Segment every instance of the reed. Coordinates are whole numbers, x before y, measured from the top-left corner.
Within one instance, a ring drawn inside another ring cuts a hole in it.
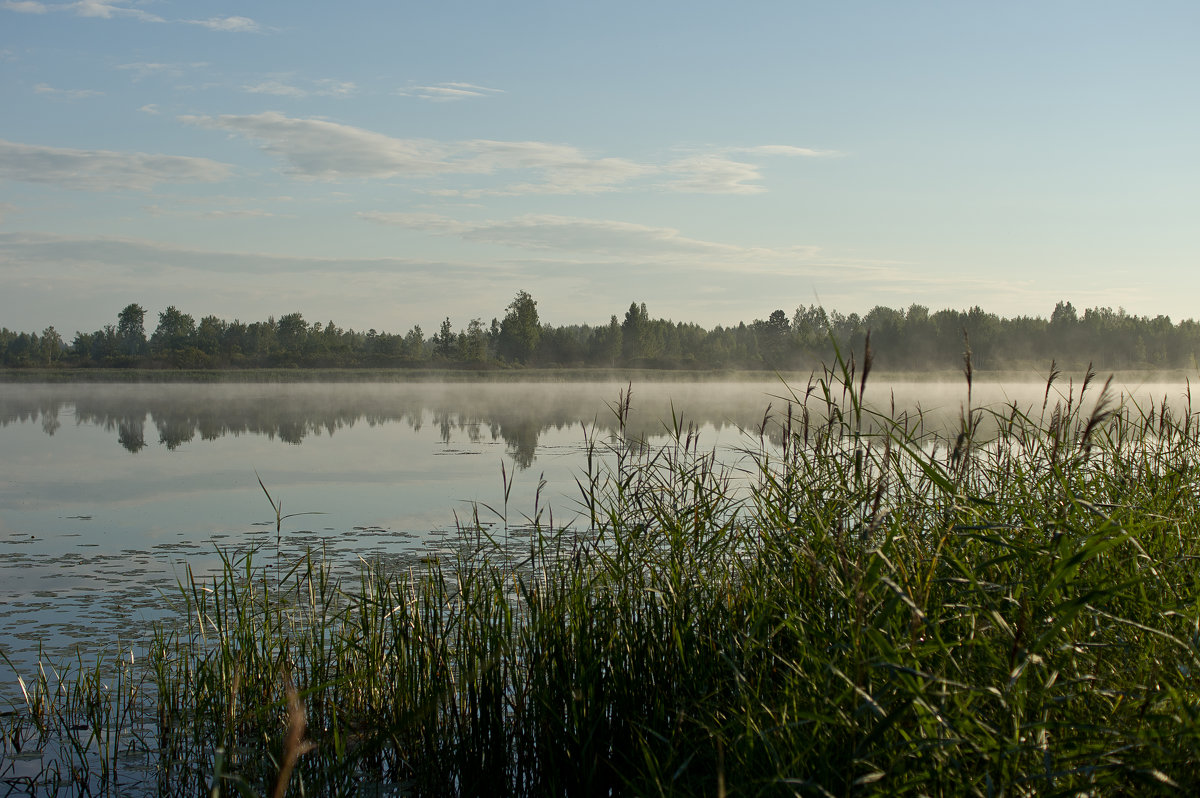
[[[669,444],[650,448],[626,432],[631,391],[613,404],[618,433],[607,440],[589,433],[576,523],[557,525],[540,505],[518,521],[507,505],[482,507],[462,525],[454,555],[391,571],[365,562],[356,580],[337,579],[319,551],[267,570],[251,554],[225,557],[221,574],[180,580],[178,623],[161,626],[141,655],[26,681],[24,706],[3,718],[6,755],[23,745],[56,751],[54,763],[22,786],[46,795],[121,782],[130,750],[149,764],[138,783],[146,794],[347,795],[373,790],[403,794],[822,795],[990,795],[1188,793],[1200,786],[1200,598],[1197,472],[1200,432],[1190,408],[1122,406],[1106,385],[1084,410],[1092,376],[1061,394],[1050,371],[1043,408],[964,408],[960,428],[941,438],[926,432],[921,417],[878,412],[862,401],[873,357],[867,350],[860,369],[840,359],[799,391],[785,390],[736,458],[719,458],[682,417],[664,422]]]

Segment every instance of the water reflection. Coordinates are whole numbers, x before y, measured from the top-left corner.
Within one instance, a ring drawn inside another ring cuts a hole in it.
[[[172,451],[194,440],[214,440],[225,436],[258,435],[289,444],[300,444],[313,435],[330,436],[357,425],[402,424],[417,432],[428,422],[438,430],[441,443],[503,441],[512,460],[521,470],[532,466],[543,434],[584,423],[601,434],[615,434],[619,423],[612,409],[625,386],[610,383],[459,385],[455,384],[189,385],[78,385],[0,386],[0,425],[39,423],[46,434],[53,436],[67,419],[113,432],[117,444],[134,455],[154,442]],[[700,426],[751,428],[761,424],[765,408],[786,388],[780,383],[655,385],[636,389],[632,412],[627,420],[627,432],[638,438],[660,435],[673,415],[686,411],[688,420]]]
[[[330,436],[357,425],[401,424],[418,433],[427,422],[435,426],[444,445],[457,441],[502,441],[517,468],[528,469],[534,461],[542,435],[584,422],[602,435],[616,434],[618,422],[613,409],[626,384],[593,382],[583,383],[244,384],[240,385],[0,385],[0,426],[37,423],[51,437],[69,420],[111,431],[118,445],[134,455],[155,443],[173,451],[197,439],[212,440],[227,436],[257,435],[296,446],[312,436]],[[663,433],[673,417],[683,415],[698,426],[760,430],[777,439],[781,435],[779,422],[788,399],[806,392],[776,381],[751,383],[653,383],[633,388],[632,410],[627,420],[627,437],[650,438]],[[966,389],[961,384],[896,383],[869,388],[867,400],[875,399],[887,413],[919,408],[930,429],[957,424]],[[1045,385],[1031,382],[1013,385],[975,385],[975,405],[999,406],[1016,402],[1027,407],[1040,403]]]

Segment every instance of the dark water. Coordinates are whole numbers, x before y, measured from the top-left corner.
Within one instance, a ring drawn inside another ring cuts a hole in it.
[[[551,508],[555,525],[570,523],[578,513],[576,478],[584,470],[586,439],[608,440],[618,432],[613,409],[626,386],[613,383],[114,385],[0,386],[0,651],[17,661],[30,662],[42,648],[51,660],[79,647],[128,646],[165,613],[187,566],[200,573],[218,566],[217,547],[234,552],[257,548],[263,559],[315,547],[353,568],[361,559],[404,563],[444,551],[460,520],[469,520],[476,507],[486,522],[506,512],[512,525],[531,513],[541,484],[539,506]],[[697,425],[702,447],[735,462],[740,448],[757,442],[766,418],[766,441],[778,436],[788,396],[806,387],[771,383],[659,383],[634,386],[627,433],[654,446],[680,418]],[[926,411],[930,426],[954,424],[966,395],[965,386],[913,383],[870,387],[867,396],[881,407]],[[1010,402],[1040,408],[1045,385],[976,385],[975,404]],[[1183,386],[1142,385],[1131,390],[1145,400],[1165,396],[1180,403]],[[260,477],[286,517],[277,536],[275,513],[258,483]],[[0,674],[0,695],[8,693],[12,674]],[[508,508],[504,506],[505,480],[512,482]]]

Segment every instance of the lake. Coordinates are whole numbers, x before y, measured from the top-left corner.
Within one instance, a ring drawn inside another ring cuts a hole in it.
[[[584,472],[588,439],[607,441],[619,432],[613,409],[626,385],[613,382],[431,383],[112,384],[0,385],[0,650],[24,668],[42,652],[52,663],[84,645],[91,651],[143,638],[151,623],[171,612],[169,599],[187,567],[201,573],[219,566],[218,548],[239,553],[253,548],[265,560],[315,547],[349,570],[363,560],[401,567],[447,551],[459,521],[468,522],[477,507],[481,520],[518,527],[539,506],[543,521],[569,525],[578,515],[576,478]],[[674,416],[695,424],[703,449],[715,449],[722,460],[736,464],[740,449],[778,442],[790,391],[803,395],[806,385],[775,381],[634,383],[626,438],[664,444]],[[867,398],[881,407],[924,411],[929,429],[955,426],[966,398],[965,384],[901,383],[868,385]],[[1045,383],[975,384],[974,405],[1013,403],[1040,412]],[[1166,397],[1174,406],[1184,402],[1183,383],[1122,386],[1145,407]],[[259,478],[275,501],[282,502],[280,529]],[[15,678],[0,676],[0,695],[9,695]],[[1095,402],[1098,384],[1084,401]]]

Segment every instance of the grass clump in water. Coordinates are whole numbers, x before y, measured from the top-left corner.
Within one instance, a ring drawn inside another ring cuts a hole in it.
[[[216,579],[188,578],[181,587],[183,624],[161,629],[125,683],[145,686],[103,719],[85,720],[85,680],[56,690],[48,679],[8,728],[24,724],[45,739],[75,724],[135,727],[154,776],[146,791],[260,794],[359,794],[366,788],[399,794],[838,795],[983,795],[1189,793],[1200,785],[1200,620],[1197,466],[1200,428],[1192,411],[1121,406],[1089,376],[1058,397],[1053,368],[1042,408],[964,406],[960,428],[947,437],[925,433],[921,417],[874,412],[865,403],[870,352],[860,370],[845,361],[783,397],[785,409],[748,434],[743,456],[732,463],[701,447],[694,428],[673,417],[667,446],[652,449],[620,432],[610,440],[590,439],[581,488],[582,522],[560,527],[538,506],[521,524],[466,523],[455,555],[400,572],[364,565],[356,583],[337,581],[317,555],[269,577],[251,558],[229,559]],[[627,393],[613,406],[620,423],[629,415]],[[108,765],[92,779],[120,779]]]

